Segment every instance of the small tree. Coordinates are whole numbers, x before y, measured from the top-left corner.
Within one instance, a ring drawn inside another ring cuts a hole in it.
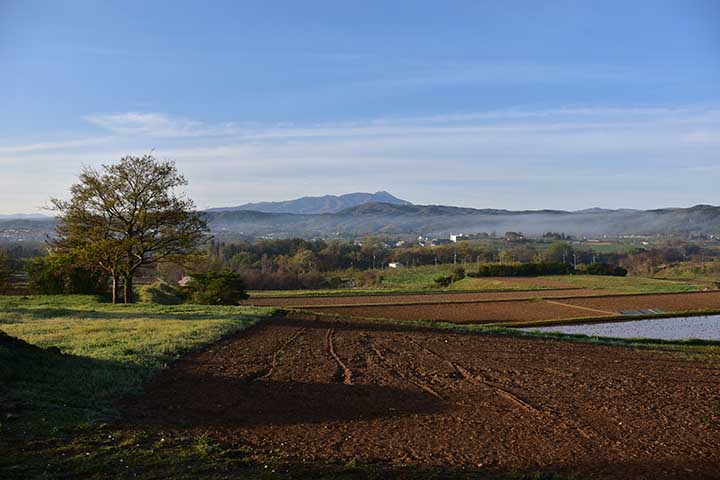
[[[72,186],[70,200],[51,199],[53,206],[59,213],[57,232],[59,238],[52,243],[58,249],[73,252],[82,262],[107,272],[113,281],[113,303],[118,299],[118,278],[124,281],[124,302],[129,303],[134,301],[133,285],[134,275],[140,267],[154,264],[166,258],[191,252],[207,239],[207,226],[191,200],[178,193],[177,189],[188,184],[183,176],[179,174],[173,162],[156,160],[151,154],[140,157],[126,156],[116,164],[102,166],[101,170],[86,168],[82,171],[78,183]]]
[[[568,243],[564,241],[555,241],[550,245],[545,253],[545,256],[548,261],[554,262],[571,263],[573,259],[574,250],[572,246]]]

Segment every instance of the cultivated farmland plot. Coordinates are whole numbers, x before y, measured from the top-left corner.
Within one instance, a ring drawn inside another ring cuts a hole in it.
[[[220,442],[249,444],[260,458],[270,455],[297,462],[343,462],[350,458],[369,463],[389,460],[405,464],[445,467],[445,472],[472,467],[475,475],[544,469],[569,475],[590,475],[594,478],[683,478],[691,470],[693,478],[716,478],[720,452],[717,425],[702,419],[717,419],[717,387],[720,371],[716,364],[647,351],[549,340],[444,332],[414,327],[296,316],[273,319],[185,359],[150,382],[145,395],[126,406],[125,416],[135,422],[165,431],[178,430],[178,416],[182,416],[184,432],[207,435]]]

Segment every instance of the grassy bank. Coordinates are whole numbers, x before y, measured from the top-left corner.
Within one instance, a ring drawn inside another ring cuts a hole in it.
[[[507,277],[465,278],[454,283],[447,288],[439,288],[435,282],[436,277],[451,275],[453,265],[439,265],[385,270],[376,272],[383,277],[379,286],[344,289],[286,290],[250,291],[252,297],[316,296],[332,296],[407,293],[454,292],[464,291],[471,292],[488,292],[522,290],[535,290],[581,288],[627,293],[664,293],[698,291],[705,287],[701,282],[662,279],[632,276],[626,277],[619,277],[588,275],[562,275],[531,277]]]
[[[59,432],[66,428],[96,423],[113,417],[112,402],[121,396],[139,392],[144,381],[156,371],[186,352],[238,330],[245,328],[271,313],[271,309],[247,307],[231,307],[128,305],[112,305],[101,303],[89,296],[38,296],[34,297],[0,297],[0,330],[38,347],[57,347],[62,354],[40,351],[28,351],[20,358],[7,347],[0,349],[0,362],[15,367],[0,370],[0,383],[11,384],[10,392],[3,397],[12,421],[3,421],[0,431],[32,436],[39,432]]]

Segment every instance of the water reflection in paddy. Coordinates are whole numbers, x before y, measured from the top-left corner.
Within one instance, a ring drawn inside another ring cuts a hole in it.
[[[680,317],[657,319],[633,320],[629,321],[576,325],[567,325],[531,328],[532,331],[559,332],[567,334],[580,334],[592,336],[619,338],[647,338],[669,340],[701,339],[708,340],[720,340],[720,315],[713,315],[709,316]]]

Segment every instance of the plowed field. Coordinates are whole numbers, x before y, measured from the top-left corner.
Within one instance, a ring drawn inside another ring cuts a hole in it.
[[[477,301],[509,299],[550,298],[578,296],[603,295],[620,292],[612,292],[605,290],[579,289],[558,289],[554,290],[533,290],[500,292],[444,293],[411,294],[371,295],[345,296],[301,297],[252,298],[243,302],[244,304],[260,306],[302,307],[341,305],[392,304],[430,303],[468,301]]]
[[[712,291],[710,292],[648,295],[628,295],[596,298],[568,299],[562,300],[562,302],[571,305],[608,310],[615,312],[626,310],[651,309],[661,309],[668,312],[716,309],[720,309],[720,291]]]
[[[471,303],[451,303],[412,305],[376,305],[337,307],[312,307],[313,311],[320,313],[329,313],[344,316],[351,316],[375,318],[382,318],[405,321],[422,320],[441,321],[459,323],[484,323],[543,320],[552,319],[566,319],[582,317],[592,317],[611,316],[611,312],[596,311],[563,304],[538,300],[520,300],[516,301],[481,302]]]
[[[337,315],[402,320],[423,320],[469,323],[521,322],[541,320],[559,320],[586,317],[614,317],[626,310],[659,309],[667,313],[708,310],[720,310],[720,291],[710,292],[631,295],[625,294],[578,298],[556,298],[548,297],[544,299],[445,303],[339,306],[311,306],[307,308],[320,313],[329,313]]]
[[[597,478],[642,478],[653,479],[718,478],[720,460],[720,365],[678,355],[550,340],[442,332],[407,327],[346,321],[298,319],[276,318],[183,359],[148,383],[145,395],[124,407],[129,421],[173,431],[187,432],[253,448],[259,458],[278,457],[295,461],[361,461],[443,466],[448,469],[481,466],[491,472],[546,471]]]

